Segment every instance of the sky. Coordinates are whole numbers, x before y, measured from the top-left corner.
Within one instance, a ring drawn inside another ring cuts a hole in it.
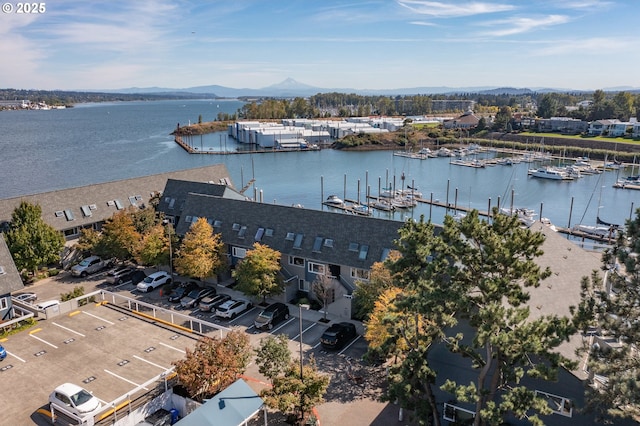
[[[145,87],[184,88],[214,84],[234,88],[264,88],[290,78],[304,84],[320,88],[384,89],[423,87],[489,87],[546,88],[582,90],[640,88],[639,0],[497,0],[475,1],[448,0],[436,1],[410,0],[192,0],[50,0],[42,3],[43,13],[18,13],[18,1],[3,1],[0,24],[0,88],[60,90],[91,90]]]

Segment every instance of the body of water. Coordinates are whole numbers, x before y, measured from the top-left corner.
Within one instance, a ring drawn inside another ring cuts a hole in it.
[[[219,112],[233,113],[244,104],[238,101],[202,100],[87,104],[64,110],[0,112],[0,199],[219,163],[225,163],[237,188],[241,188],[253,177],[256,183],[246,194],[264,201],[287,205],[300,204],[307,208],[321,209],[323,200],[332,193],[344,198],[365,200],[366,194],[377,195],[380,188],[395,183],[396,188],[408,185],[416,186],[426,199],[455,202],[460,206],[486,210],[490,201],[494,207],[500,198],[501,206],[525,207],[536,210],[559,226],[579,224],[595,225],[597,215],[606,222],[623,223],[640,204],[640,191],[612,188],[616,180],[639,170],[613,171],[564,182],[530,178],[526,171],[537,164],[522,163],[511,166],[473,168],[451,165],[448,157],[420,160],[394,156],[390,151],[346,152],[324,149],[320,151],[229,155],[189,155],[174,142],[170,133],[176,126],[196,122],[199,116],[205,121],[213,120]],[[375,212],[376,216],[401,220],[422,215],[442,224],[445,210],[423,204],[413,209],[391,213]],[[223,132],[194,138],[190,143],[204,150],[236,150],[236,143]]]

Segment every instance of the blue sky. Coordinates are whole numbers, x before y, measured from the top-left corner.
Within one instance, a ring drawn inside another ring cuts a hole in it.
[[[157,86],[179,88],[214,84],[236,88],[260,88],[275,84],[289,77],[304,84],[324,88],[383,89],[418,87],[546,87],[588,90],[639,86],[640,44],[639,30],[640,4],[637,0],[496,0],[477,1],[368,0],[274,0],[174,1],[152,0],[48,0],[43,14],[19,14],[14,11],[0,14],[0,87],[75,90]]]

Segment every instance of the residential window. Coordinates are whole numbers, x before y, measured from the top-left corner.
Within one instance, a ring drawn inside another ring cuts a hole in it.
[[[7,298],[0,298],[0,310],[3,310],[8,309],[8,303]]]
[[[288,232],[286,235],[285,240],[289,241],[293,241],[295,238],[295,234],[291,232]]]
[[[294,241],[293,248],[300,249],[301,249],[301,247],[304,235],[302,234],[297,234]]]
[[[312,262],[308,262],[308,271],[315,274],[324,275],[325,273],[325,265]]]
[[[354,242],[350,242],[352,243],[349,243],[349,251],[357,252],[359,248],[359,244]]]
[[[357,279],[365,281],[369,281],[370,271],[367,269],[355,268],[351,268],[350,273],[351,271],[351,276],[353,279]]]
[[[364,245],[361,245],[359,253],[359,259],[362,260],[366,260],[368,252],[369,247],[370,246],[362,244]]]
[[[175,204],[176,199],[175,198],[171,198],[169,201],[169,205],[168,207],[169,209],[173,209]]]
[[[325,239],[324,242],[324,246],[326,247],[333,248],[334,244],[334,240],[332,239]]]
[[[220,228],[222,224],[222,221],[218,220],[215,220],[213,223],[213,227],[216,228]]]
[[[458,424],[465,424],[475,418],[475,412],[463,408],[449,403],[444,403],[443,419]]]
[[[573,404],[571,400],[567,398],[560,396],[537,390],[535,392],[535,396],[546,400],[548,405],[553,411],[556,415],[557,414],[568,417],[572,417]]]
[[[321,250],[323,239],[322,237],[316,237],[314,241],[313,249],[313,252],[320,252]]]
[[[274,230],[270,228],[266,228],[265,232],[265,236],[270,237],[274,236],[273,235]]]
[[[232,249],[232,253],[233,257],[238,258],[245,258],[246,256],[246,251],[248,251],[244,248],[237,247],[233,247]]]
[[[246,234],[247,227],[246,226],[242,226],[239,231],[238,233],[238,237],[240,238],[244,238]]]
[[[232,228],[233,231],[239,231],[240,229],[240,224],[238,223],[233,223]]]
[[[310,289],[310,283],[302,279],[300,279],[299,282],[299,290],[302,291],[308,292]]]
[[[300,257],[293,256],[289,256],[289,264],[296,266],[303,266],[304,264],[304,259]]]
[[[263,228],[258,228],[258,229],[255,235],[254,240],[257,241],[261,241],[264,234],[265,229]]]

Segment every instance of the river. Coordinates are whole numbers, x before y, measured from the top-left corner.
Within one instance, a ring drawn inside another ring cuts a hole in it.
[[[379,188],[393,182],[398,188],[403,185],[416,185],[426,199],[455,202],[460,206],[486,210],[489,204],[495,206],[500,198],[501,205],[534,209],[559,226],[579,224],[594,225],[598,216],[608,222],[622,224],[640,204],[640,191],[613,188],[616,179],[638,172],[634,170],[590,175],[566,183],[528,177],[527,170],[536,164],[522,163],[512,166],[473,168],[451,165],[448,157],[419,160],[395,156],[389,151],[347,152],[328,149],[317,151],[256,154],[216,155],[188,154],[174,142],[170,133],[176,126],[196,122],[201,114],[205,122],[214,119],[219,112],[233,113],[244,104],[234,100],[173,100],[167,101],[86,104],[63,110],[35,111],[0,111],[0,199],[219,163],[226,164],[236,187],[240,188],[252,178],[256,180],[248,195],[270,202],[286,205],[300,204],[307,208],[321,209],[323,200],[330,194],[364,201],[368,185],[371,195],[377,195]],[[445,213],[444,209],[421,204],[416,208],[392,213],[376,212],[376,216],[400,220],[421,215],[441,224]],[[236,149],[236,142],[223,132],[204,136],[193,143],[205,150]]]

